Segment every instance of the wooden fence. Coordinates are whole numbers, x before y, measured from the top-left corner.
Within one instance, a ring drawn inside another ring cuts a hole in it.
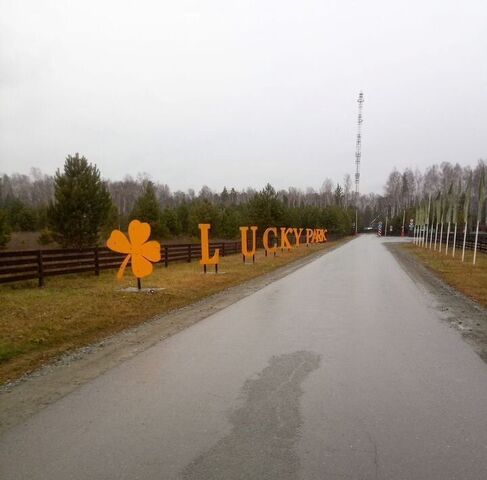
[[[0,284],[21,281],[37,279],[39,286],[43,286],[45,277],[60,275],[90,272],[98,276],[101,270],[119,268],[126,255],[118,254],[106,248],[85,248],[80,249],[29,250],[23,251],[12,251],[0,252]],[[161,259],[160,263],[164,263],[165,267],[174,262],[190,262],[201,257],[201,244],[174,244],[161,246]],[[210,242],[210,254],[213,255],[214,251],[218,248],[222,257],[230,254],[241,253],[241,244],[239,240],[232,242]]]
[[[487,253],[487,235],[483,234],[479,234],[477,245],[477,251]],[[465,248],[468,250],[473,250],[475,245],[475,234],[467,234],[466,239]],[[463,248],[463,232],[457,232],[456,245],[456,250]],[[450,232],[448,243],[449,245],[449,249],[453,248],[454,233]],[[442,240],[442,250],[444,250],[446,245],[447,235],[444,231],[443,233]],[[435,234],[433,233],[432,241],[432,245],[434,246],[435,240]],[[438,235],[437,240],[437,247],[440,240],[440,235]],[[430,242],[430,235],[428,232],[428,247]]]
[[[118,269],[126,255],[116,253],[106,248],[99,248],[65,249],[11,251],[0,252],[0,284],[37,279],[40,287],[44,285],[45,277],[60,275],[91,272],[98,276],[100,271],[106,269]],[[177,244],[161,245],[161,259],[159,263],[164,263],[165,267],[174,262],[190,262],[201,257],[201,243],[193,244]],[[219,249],[221,257],[232,254],[241,253],[241,241],[225,241],[223,242],[209,242],[210,255],[214,255],[215,249]],[[339,235],[328,235],[328,240],[339,239]],[[304,231],[299,241],[303,244],[306,240],[306,236]],[[258,247],[262,247],[262,239],[258,237],[257,242]],[[295,241],[294,236],[289,236],[292,245]]]

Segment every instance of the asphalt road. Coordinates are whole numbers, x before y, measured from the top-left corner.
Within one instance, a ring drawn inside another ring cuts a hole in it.
[[[74,391],[5,434],[0,441],[0,479],[12,479],[186,479],[370,479],[481,480],[487,478],[487,366],[454,329],[441,319],[436,303],[414,283],[376,236],[363,236],[322,257],[282,279],[147,350]]]

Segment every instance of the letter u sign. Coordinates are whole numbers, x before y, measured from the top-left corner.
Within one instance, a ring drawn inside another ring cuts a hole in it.
[[[250,250],[248,248],[248,241],[247,234],[250,227],[240,227],[241,237],[241,247],[244,264],[247,259],[252,259],[253,263],[255,263],[255,255],[257,247],[256,242],[256,234],[258,227],[256,226],[251,226],[250,229],[252,232],[252,246]]]

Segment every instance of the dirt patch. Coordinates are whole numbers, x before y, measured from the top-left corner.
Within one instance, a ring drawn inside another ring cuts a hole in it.
[[[434,301],[434,306],[438,311],[443,319],[460,332],[465,340],[470,344],[483,360],[487,363],[487,309],[444,282],[435,272],[423,265],[417,257],[405,249],[403,244],[395,243],[386,243],[386,248],[392,253],[409,276],[417,283],[421,285]]]
[[[137,326],[63,356],[57,360],[18,380],[0,387],[0,434],[16,425],[48,405],[68,394],[83,384],[170,336],[219,311],[324,255],[344,244],[340,243],[334,247],[316,252],[266,274],[211,296],[185,307],[154,318]]]

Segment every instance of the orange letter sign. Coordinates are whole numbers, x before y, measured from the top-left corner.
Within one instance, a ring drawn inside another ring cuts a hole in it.
[[[299,247],[300,245],[300,240],[302,233],[304,229],[303,228],[297,229],[298,228],[293,228],[293,232],[296,240],[295,245],[295,247]]]
[[[281,233],[281,251],[283,251],[285,247],[286,248],[291,251],[291,245],[287,236],[289,233],[293,233],[291,228],[281,227],[280,231]]]
[[[209,241],[209,237],[208,233],[211,227],[211,224],[199,224],[198,227],[201,232],[201,257],[200,264],[204,266],[204,270],[206,273],[206,265],[215,265],[215,271],[217,271],[217,267],[219,262],[219,249],[215,249],[214,255],[210,259]]]
[[[240,227],[241,237],[241,247],[244,263],[246,258],[252,258],[253,262],[255,262],[256,244],[256,234],[258,227],[256,226],[251,226],[250,228],[252,232],[252,247],[250,251],[248,250],[247,239],[247,234],[249,227]]]
[[[307,247],[311,242],[312,244],[313,234],[313,230],[309,228],[307,228],[306,231],[306,239]]]
[[[273,233],[274,237],[277,237],[277,228],[273,227],[269,227],[264,231],[263,238],[263,244],[266,254],[266,255],[275,254],[277,250],[277,246],[271,247],[269,245],[269,233]],[[275,245],[277,245],[277,241],[276,240]]]

